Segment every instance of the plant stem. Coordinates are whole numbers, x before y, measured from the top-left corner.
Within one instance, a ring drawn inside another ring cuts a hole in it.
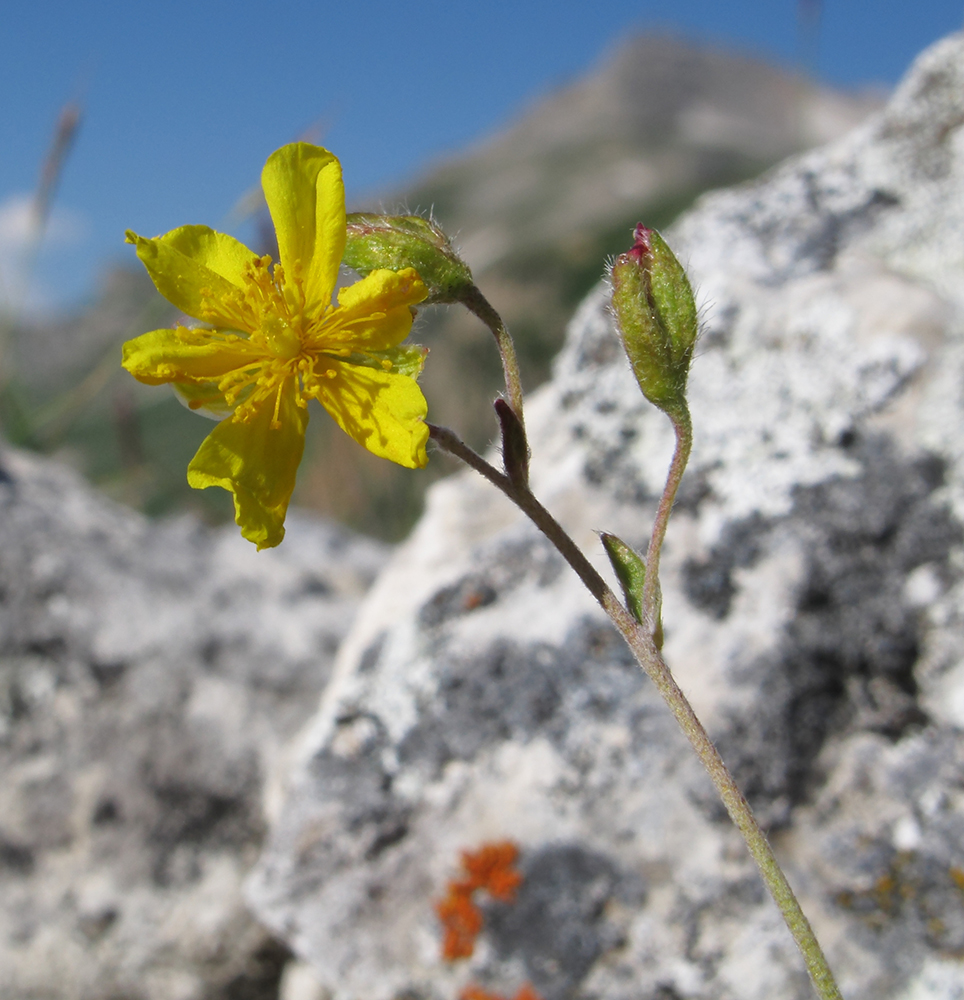
[[[842,1000],[841,994],[817,939],[794,893],[750,807],[716,748],[653,642],[651,635],[621,605],[617,614],[607,610],[611,619],[620,631],[640,665],[655,684],[708,773],[730,817],[739,830],[804,959],[814,986],[822,1000]]]
[[[526,486],[515,483],[480,456],[449,429],[429,424],[431,438],[444,450],[461,459],[498,488],[526,514],[569,563],[624,638],[642,669],[653,681],[707,771],[730,816],[742,836],[805,961],[810,977],[822,1000],[843,1000],[822,950],[752,810],[655,645],[651,623],[640,623],[623,605],[575,543]],[[685,420],[674,420],[677,436],[677,445],[653,533],[647,565],[646,585],[650,582],[650,566],[655,574],[666,524],[692,442],[688,413]]]
[[[495,337],[500,355],[508,400],[520,421],[524,426],[522,385],[514,343],[500,316],[476,286],[472,285],[470,289],[462,293],[460,300],[466,307],[489,327]]]
[[[662,496],[656,514],[646,558],[646,569],[641,604],[643,620],[653,635],[658,625],[659,609],[654,606],[659,582],[659,563],[661,550],[676,494],[691,452],[692,442],[692,425],[688,409],[684,406],[678,413],[670,414],[676,437],[675,449]]]
[[[428,423],[431,438],[444,450],[462,460],[498,488],[530,518],[552,543],[575,571],[595,599],[609,612],[609,602],[622,607],[615,595],[576,544],[535,497],[527,487],[513,483],[508,476],[500,472],[461,440],[452,430]]]

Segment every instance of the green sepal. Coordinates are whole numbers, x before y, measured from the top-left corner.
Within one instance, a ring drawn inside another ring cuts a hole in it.
[[[397,271],[410,267],[416,270],[430,292],[423,304],[455,303],[474,285],[470,269],[457,254],[444,232],[433,221],[414,215],[386,216],[369,213],[354,213],[347,216],[347,240],[343,263],[363,275],[380,268]]]
[[[641,625],[643,620],[642,601],[646,570],[645,560],[632,548],[615,535],[608,533],[601,533],[600,537],[622,590],[627,608]],[[653,638],[657,649],[661,649],[663,644],[663,635],[661,617],[661,591],[657,580],[655,594],[656,627]]]
[[[421,373],[429,348],[414,344],[403,344],[383,351],[373,351],[363,354],[356,352],[341,360],[349,364],[387,371],[415,378]],[[382,362],[389,362],[388,366]]]

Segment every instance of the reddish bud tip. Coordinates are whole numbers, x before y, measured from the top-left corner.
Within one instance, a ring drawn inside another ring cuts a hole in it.
[[[635,228],[633,234],[634,240],[634,244],[629,252],[632,253],[641,261],[643,256],[649,256],[652,252],[651,235],[653,231],[640,222]]]

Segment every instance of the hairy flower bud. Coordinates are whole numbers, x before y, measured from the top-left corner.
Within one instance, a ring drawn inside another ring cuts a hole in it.
[[[433,221],[417,216],[386,216],[368,213],[355,213],[347,216],[347,242],[343,262],[363,275],[380,268],[397,271],[410,267],[416,270],[429,291],[425,304],[458,302],[465,291],[474,286],[471,272],[455,251],[446,235]]]
[[[673,417],[686,408],[685,395],[688,374],[698,330],[697,313],[691,286],[683,268],[659,233],[640,224],[635,228],[633,248],[616,258],[611,268],[612,308],[623,344],[642,392],[652,403]]]

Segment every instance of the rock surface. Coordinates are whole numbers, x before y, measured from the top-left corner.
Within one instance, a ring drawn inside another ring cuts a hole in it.
[[[850,1000],[964,998],[964,655],[964,39],[954,36],[925,52],[883,113],[842,141],[791,161],[758,182],[705,198],[669,235],[697,284],[706,328],[690,380],[697,445],[664,551],[666,656],[769,828]],[[454,999],[469,980],[507,996],[530,980],[543,998],[795,1000],[811,996],[801,960],[705,777],[657,696],[562,560],[486,483],[466,475],[435,486],[424,519],[375,585],[342,649],[319,713],[305,731],[283,807],[247,893],[254,910],[314,971],[335,1000]],[[602,567],[597,528],[644,543],[671,450],[670,426],[638,394],[607,317],[602,288],[579,309],[551,382],[528,407],[535,491]],[[525,881],[514,906],[492,902],[473,958],[451,966],[440,960],[440,930],[433,911],[464,850],[507,837],[519,843]]]
[[[8,450],[0,453],[0,863],[0,997],[17,1000],[274,1000],[289,950],[253,920],[241,896],[241,879],[258,854],[272,794],[271,775],[282,759],[284,744],[313,712],[339,644],[361,597],[385,559],[384,548],[318,522],[295,519],[283,549],[259,554],[232,529],[209,531],[190,519],[158,525],[110,503],[59,467]]]

